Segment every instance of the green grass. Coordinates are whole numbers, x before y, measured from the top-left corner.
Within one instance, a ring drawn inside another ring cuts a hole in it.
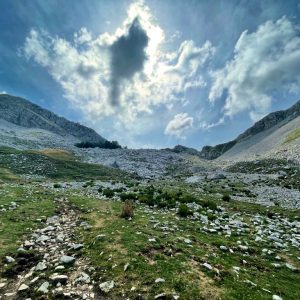
[[[20,244],[23,237],[30,232],[30,229],[38,227],[40,223],[36,220],[42,216],[46,217],[52,215],[54,212],[55,206],[53,202],[53,196],[47,192],[28,186],[9,185],[11,186],[4,185],[6,186],[0,186],[0,204],[7,208],[8,208],[11,201],[16,202],[19,206],[14,210],[10,210],[6,212],[0,212],[0,257],[7,253],[14,253]]]
[[[81,240],[88,246],[85,250],[85,255],[90,258],[92,265],[96,267],[97,272],[94,279],[98,282],[109,280],[115,280],[116,286],[110,294],[111,299],[122,297],[134,298],[139,292],[147,299],[153,299],[155,295],[165,292],[169,295],[175,294],[180,295],[180,299],[270,299],[270,294],[262,289],[269,289],[271,293],[280,295],[285,299],[300,299],[300,290],[298,284],[300,279],[300,275],[285,268],[276,269],[270,264],[275,261],[274,256],[270,257],[261,255],[262,248],[273,248],[269,243],[259,245],[246,234],[239,236],[233,234],[230,238],[213,234],[207,234],[201,230],[203,224],[182,218],[178,218],[174,212],[164,212],[154,209],[155,214],[150,214],[144,211],[144,205],[136,207],[133,221],[126,221],[120,217],[122,203],[110,201],[101,201],[91,198],[71,197],[71,201],[83,210],[82,219],[87,221],[94,226],[90,232],[79,229],[78,234]],[[225,203],[229,214],[233,214],[239,211],[254,214],[260,211],[259,206],[255,206],[244,203]],[[251,256],[244,256],[242,251],[235,250],[234,254],[223,252],[219,249],[220,244],[235,249],[237,240],[248,240]],[[156,229],[150,221],[151,215],[159,222],[167,222],[178,226],[178,230],[165,235],[163,231]],[[202,265],[205,261],[220,270],[220,275],[205,269]],[[299,250],[291,249],[290,253],[294,254],[289,258],[294,265],[299,265],[295,257],[300,255]],[[238,278],[233,271],[233,265],[242,268]],[[192,241],[192,248],[181,239],[186,237]],[[155,283],[156,278],[165,278],[165,283]],[[251,287],[245,280],[253,281],[258,287]],[[286,216],[293,217],[298,213],[287,212]],[[123,267],[129,262],[128,270],[124,272]],[[148,242],[150,237],[155,237],[155,242]],[[96,237],[101,234],[106,236],[98,239]],[[247,260],[247,265],[242,264],[242,260]],[[137,289],[131,292],[133,286]],[[285,210],[280,211],[284,216]]]
[[[36,175],[56,180],[76,180],[81,181],[95,179],[124,179],[132,177],[128,173],[101,165],[84,163],[79,161],[68,152],[55,150],[33,151],[20,151],[12,148],[4,147],[0,147],[0,170],[6,170],[12,175],[18,176],[19,175]],[[2,175],[0,171],[0,179],[5,180],[6,176]]]
[[[300,128],[297,128],[295,129],[287,135],[283,143],[283,144],[287,144],[299,138],[300,138]]]

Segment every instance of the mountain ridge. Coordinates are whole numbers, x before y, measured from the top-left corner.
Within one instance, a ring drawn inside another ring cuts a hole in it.
[[[270,129],[274,128],[279,125],[279,127],[283,126],[293,120],[300,116],[300,99],[296,103],[289,108],[285,110],[281,110],[273,112],[264,117],[242,133],[235,139],[225,143],[214,145],[216,146],[204,146],[200,152],[199,151],[199,156],[205,159],[212,160],[218,158],[231,149],[236,145],[249,139],[254,136]]]
[[[83,142],[91,142],[104,143],[106,140],[94,130],[88,127],[75,122],[70,121],[63,117],[61,117],[56,114],[33,103],[26,99],[6,94],[0,94],[0,118],[6,121],[22,127],[43,129],[62,136],[73,136]]]

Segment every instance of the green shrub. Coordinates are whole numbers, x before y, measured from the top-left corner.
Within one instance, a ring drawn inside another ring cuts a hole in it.
[[[190,194],[186,194],[182,196],[181,201],[181,202],[186,203],[190,203],[197,202],[197,198],[194,196]]]
[[[53,188],[61,188],[62,187],[61,184],[55,183],[53,186]]]
[[[210,200],[203,200],[202,199],[201,204],[204,208],[208,208],[212,210],[217,210],[217,205],[214,201]]]
[[[207,213],[207,217],[209,221],[213,221],[216,220],[217,216],[213,214],[209,213],[208,215]]]
[[[130,200],[136,200],[136,194],[132,193],[122,193],[119,195],[121,200],[123,201]]]
[[[111,189],[108,188],[103,190],[103,195],[107,197],[113,197],[114,195],[114,191]]]
[[[159,208],[163,208],[167,207],[167,202],[165,200],[161,200],[157,202],[157,204]]]
[[[232,199],[231,198],[229,194],[225,194],[222,196],[222,200],[226,202],[228,202]]]
[[[186,217],[192,214],[192,213],[186,204],[182,203],[183,204],[180,204],[178,211],[178,215],[181,217]]]

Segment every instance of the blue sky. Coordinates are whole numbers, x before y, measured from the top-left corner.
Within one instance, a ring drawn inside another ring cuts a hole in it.
[[[300,99],[300,1],[228,1],[147,1],[39,0],[24,1],[18,0],[1,0],[0,5],[1,16],[0,23],[0,91],[24,97],[69,119],[80,122],[97,130],[103,136],[134,148],[146,147],[155,148],[172,147],[178,143],[200,149],[203,145],[225,142],[235,137],[259,119],[271,111],[287,108]]]

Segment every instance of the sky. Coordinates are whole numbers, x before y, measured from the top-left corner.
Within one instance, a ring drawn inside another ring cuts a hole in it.
[[[180,144],[198,149],[205,145],[215,145],[232,139],[270,112],[287,108],[300,99],[300,1],[252,0],[217,0],[213,1],[177,0],[128,1],[124,0],[33,0],[29,1],[15,0],[0,0],[0,92],[23,97],[62,116],[90,127],[109,140],[117,140],[121,145],[133,148],[166,148]]]

